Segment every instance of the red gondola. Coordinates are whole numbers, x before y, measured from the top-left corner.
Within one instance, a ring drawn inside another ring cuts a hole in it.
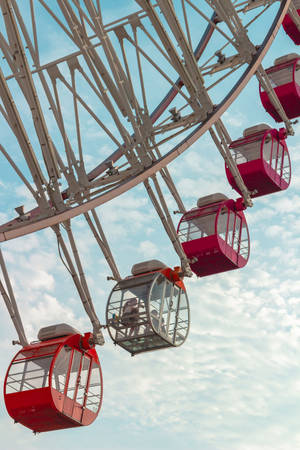
[[[135,264],[132,268],[132,275],[118,282],[112,291],[108,300],[106,315],[109,334],[116,345],[120,346],[133,355],[140,353],[172,347],[176,347],[183,344],[188,334],[190,317],[188,300],[183,282],[180,275],[181,267],[171,269],[157,259]]]
[[[300,61],[300,55],[293,53],[279,58],[274,61],[274,66],[266,70],[275,91],[289,119],[295,118],[300,116]],[[260,97],[264,108],[273,118],[276,122],[282,122],[282,119],[270,101],[268,94],[264,91],[260,84]]]
[[[4,397],[7,410],[11,417],[17,422],[36,432],[41,432],[88,425],[94,421],[100,410],[102,399],[102,377],[100,364],[92,340],[92,333],[85,333],[83,337],[78,331],[66,324],[61,324],[53,326],[42,328],[38,334],[39,341],[21,349],[11,362],[6,375],[4,387]]]
[[[243,208],[242,199],[235,200],[229,200],[224,194],[215,194],[204,197],[198,200],[197,207],[185,213],[179,223],[177,231],[184,251],[190,261],[191,269],[197,276],[201,277],[240,268],[245,266],[248,260],[249,254],[249,237],[247,225],[245,217],[242,211]]]
[[[245,130],[242,138],[232,142],[229,147],[233,158],[236,163],[242,178],[252,197],[258,197],[287,189],[290,183],[291,175],[291,166],[289,154],[286,144],[286,130],[283,128],[278,131],[265,124],[260,124]],[[235,182],[235,180],[228,167],[225,165],[227,179],[232,187],[239,193],[242,194]]]
[[[300,45],[300,31],[299,31],[297,26],[293,19],[293,18],[288,12],[285,17],[282,23],[284,29],[287,34],[293,41],[296,45]],[[297,10],[298,16],[300,15],[300,0],[292,0],[292,2]]]

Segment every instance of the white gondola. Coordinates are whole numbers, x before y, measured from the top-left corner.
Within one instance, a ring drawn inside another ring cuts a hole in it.
[[[184,285],[178,274],[178,268],[172,270],[159,261],[153,260],[134,265],[132,269],[132,275],[119,282],[113,289],[110,295],[107,306],[107,323],[109,333],[114,343],[122,347],[133,355],[138,353],[181,345],[186,339],[189,328],[189,305]]]

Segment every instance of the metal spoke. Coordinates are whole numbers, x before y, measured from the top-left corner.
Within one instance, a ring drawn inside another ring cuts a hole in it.
[[[12,287],[6,267],[2,252],[0,247],[0,266],[3,276],[5,284],[4,286],[0,278],[0,292],[2,296],[11,318],[17,332],[19,338],[19,342],[13,342],[18,343],[23,346],[29,345],[28,343],[23,326]],[[4,288],[6,284],[7,289]]]
[[[75,263],[72,260],[71,256],[61,232],[59,224],[52,227],[56,235],[59,248],[61,249],[65,258],[65,264],[68,270],[71,275],[85,310],[92,324],[95,343],[102,346],[104,343],[104,339],[101,330],[102,326],[96,314],[91,297],[82,266],[78,251],[72,231],[70,221],[67,221],[62,224],[66,231]]]

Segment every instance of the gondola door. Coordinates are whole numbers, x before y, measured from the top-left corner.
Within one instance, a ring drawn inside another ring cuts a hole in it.
[[[94,361],[90,360],[91,364],[89,371],[89,374],[84,391],[83,398],[82,416],[81,421],[84,424],[90,421],[90,418],[95,415],[98,411],[101,404],[102,397],[101,393],[102,379],[98,364]]]
[[[82,355],[81,362],[80,372],[78,374],[76,390],[74,399],[73,412],[72,416],[76,420],[82,423],[83,422],[83,418],[85,407],[88,385],[90,369],[91,362],[91,358],[85,355]]]
[[[69,367],[69,370],[65,392],[65,397],[63,409],[63,413],[77,421],[82,423],[84,405],[88,381],[89,375],[91,358],[83,354],[74,348]]]

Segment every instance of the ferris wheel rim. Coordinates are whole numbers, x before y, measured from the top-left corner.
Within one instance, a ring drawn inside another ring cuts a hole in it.
[[[11,240],[61,223],[85,213],[116,198],[144,181],[165,167],[185,151],[201,137],[223,114],[238,96],[245,87],[255,73],[274,40],[285,16],[292,0],[283,0],[269,30],[261,46],[253,57],[252,61],[231,90],[210,116],[170,151],[152,163],[152,165],[133,177],[128,179],[116,187],[98,197],[59,213],[30,223],[25,222],[18,227],[10,230],[1,231],[1,228],[5,227],[9,224],[2,225],[0,228],[0,242]],[[7,223],[13,223],[15,219]],[[169,92],[164,99],[169,95]]]

